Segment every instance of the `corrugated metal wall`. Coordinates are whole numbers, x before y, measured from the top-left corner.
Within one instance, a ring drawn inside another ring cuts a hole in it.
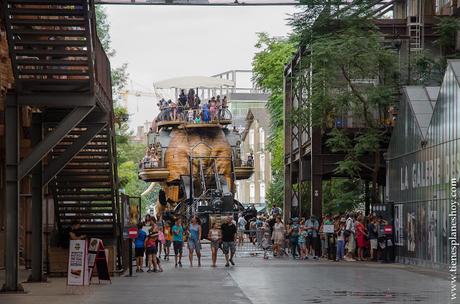
[[[447,69],[430,124],[425,138],[422,136],[413,112],[406,98],[401,103],[397,123],[390,144],[388,155],[389,190],[387,200],[395,204],[395,225],[398,260],[408,263],[421,264],[434,267],[445,267],[448,262],[448,217],[451,199],[451,178],[457,178],[460,182],[460,87],[455,77],[452,61]],[[455,61],[456,69],[460,70],[460,61]]]

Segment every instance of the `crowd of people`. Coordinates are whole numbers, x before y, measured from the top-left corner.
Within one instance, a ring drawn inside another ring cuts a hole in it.
[[[157,104],[160,110],[160,114],[154,123],[155,124],[159,121],[186,121],[190,123],[200,123],[202,122],[207,123],[226,118],[228,105],[227,96],[221,97],[220,95],[211,97],[207,102],[202,103],[200,99],[196,94],[194,89],[190,89],[187,95],[183,89],[175,102],[172,100],[161,99],[158,104]],[[151,129],[155,130],[157,126],[153,125]]]
[[[138,234],[134,241],[136,264],[136,272],[144,272],[144,256],[147,272],[163,272],[161,263],[170,260],[172,245],[175,267],[183,267],[182,263],[183,251],[186,243],[188,250],[189,267],[194,267],[195,255],[198,267],[202,265],[201,257],[202,239],[206,239],[210,241],[212,267],[216,267],[218,252],[222,251],[225,257],[225,266],[235,265],[234,258],[237,248],[244,245],[248,245],[264,250],[263,258],[268,259],[270,250],[275,258],[290,256],[294,259],[303,260],[311,259],[316,260],[321,258],[337,261],[389,261],[390,249],[393,245],[391,236],[387,234],[386,230],[388,223],[381,217],[374,214],[366,216],[360,213],[350,213],[336,216],[326,215],[320,220],[313,216],[305,218],[293,218],[284,224],[278,208],[270,216],[264,215],[257,215],[256,211],[240,213],[236,219],[231,215],[226,216],[221,224],[213,223],[209,230],[208,235],[204,236],[199,218],[195,215],[186,226],[180,217],[166,221],[159,216],[159,220],[147,213],[143,222],[138,224]],[[80,233],[80,222],[74,221],[68,232],[68,240],[86,239],[86,236]]]
[[[219,226],[215,222],[211,228],[210,227],[208,236],[202,236],[202,228],[199,218],[195,216],[191,218],[190,223],[184,227],[181,217],[176,218],[173,222],[163,220],[161,217],[157,220],[152,216],[146,214],[144,222],[138,225],[138,233],[137,237],[134,241],[136,262],[136,272],[144,272],[144,255],[146,259],[147,272],[162,272],[161,261],[169,261],[172,247],[173,251],[175,267],[183,267],[182,263],[183,251],[186,243],[188,250],[188,256],[190,268],[194,266],[195,256],[198,267],[201,267],[201,239],[206,238],[210,241],[212,262],[211,266],[216,268],[218,250],[221,249],[225,256],[226,262],[225,266],[235,265],[234,258],[236,247],[235,243],[237,232],[236,226],[232,216],[228,216],[225,222]]]
[[[384,230],[388,223],[379,216],[373,215],[365,216],[361,213],[350,213],[336,216],[326,215],[321,219],[312,216],[305,218],[294,218],[283,224],[281,214],[274,213],[269,217],[262,215],[248,221],[240,216],[238,222],[242,231],[244,226],[248,240],[252,241],[251,232],[255,226],[257,245],[263,248],[265,252],[272,248],[274,257],[291,256],[295,259],[316,259],[323,258],[336,261],[364,261],[368,260],[375,261],[380,260],[389,261],[389,248],[393,246],[391,236]],[[266,252],[263,258],[268,258]]]

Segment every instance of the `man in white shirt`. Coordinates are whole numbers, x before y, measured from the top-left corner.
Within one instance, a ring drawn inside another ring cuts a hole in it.
[[[237,229],[238,227],[238,245],[242,246],[244,238],[244,233],[246,229],[247,220],[246,222],[246,220],[241,213],[239,215]]]
[[[350,261],[355,261],[354,257],[353,259],[355,248],[356,248],[355,233],[355,217],[353,213],[349,213],[346,222],[346,231],[349,231],[349,235],[347,239],[346,250],[347,248],[347,253],[345,257],[345,260]]]

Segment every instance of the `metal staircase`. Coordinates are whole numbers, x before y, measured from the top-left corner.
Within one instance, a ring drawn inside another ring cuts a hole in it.
[[[43,117],[42,122],[45,137],[19,165],[19,179],[29,174],[34,167],[43,162],[43,186],[48,185],[54,198],[56,221],[59,229],[66,229],[73,220],[79,220],[85,233],[89,236],[114,237],[117,233],[117,189],[116,160],[114,140],[113,111],[111,88],[110,63],[96,34],[93,0],[3,0],[4,17],[8,37],[9,49],[15,80],[15,90],[10,92],[10,98],[16,102],[16,106],[31,106]]]
[[[407,22],[409,39],[410,49],[412,53],[418,54],[422,52],[424,48],[424,1],[420,0],[412,0],[407,2]]]
[[[111,135],[109,129],[103,127],[84,148],[77,153],[55,178],[50,185],[53,191],[55,206],[55,211],[58,227],[67,228],[73,220],[80,220],[83,233],[91,236],[103,238],[112,236],[116,234],[116,225],[117,221],[116,206],[117,194],[115,190],[116,179],[114,167]],[[51,151],[51,158],[56,159],[88,130],[84,128],[75,128]]]

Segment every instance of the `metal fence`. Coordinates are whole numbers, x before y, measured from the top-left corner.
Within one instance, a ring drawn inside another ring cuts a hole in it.
[[[270,253],[272,250],[272,244],[271,237],[268,230],[260,229],[250,230],[238,231],[236,241],[235,240],[236,248],[236,252],[237,256],[254,256],[259,255],[264,253],[264,251]]]

